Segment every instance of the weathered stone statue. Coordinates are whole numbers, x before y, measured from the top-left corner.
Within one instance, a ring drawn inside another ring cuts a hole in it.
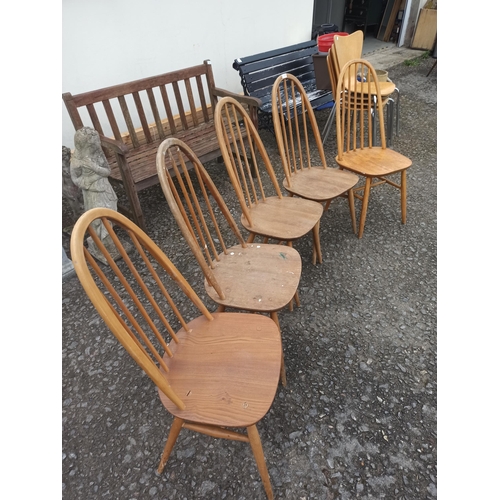
[[[109,165],[102,149],[98,132],[90,127],[83,127],[76,132],[74,137],[75,147],[70,163],[71,178],[75,185],[82,189],[85,211],[98,207],[104,207],[117,210],[117,197],[108,179],[111,172]],[[93,226],[106,248],[115,259],[120,256],[101,220],[93,222]],[[87,240],[89,249],[94,257],[105,263],[105,259],[91,238]]]
[[[83,212],[84,208],[82,192],[80,188],[73,183],[71,176],[70,168],[71,156],[71,149],[65,146],[62,146],[62,194],[66,199],[72,211],[73,218],[73,222],[76,222],[79,217]]]

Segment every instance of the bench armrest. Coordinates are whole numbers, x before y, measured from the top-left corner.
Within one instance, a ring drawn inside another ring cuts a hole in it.
[[[112,150],[112,151],[122,155],[126,155],[129,151],[129,148],[124,144],[114,139],[101,135],[100,136],[101,144],[104,148]]]
[[[233,98],[242,104],[248,106],[250,118],[257,130],[258,128],[258,110],[262,105],[262,101],[258,98],[235,93],[227,90],[216,87],[213,87],[212,90],[213,95],[217,97],[231,97]]]
[[[235,93],[215,86],[212,90],[214,95],[220,97],[231,97],[235,99],[243,104],[245,104],[251,108],[252,107],[260,108],[262,101],[258,98]]]

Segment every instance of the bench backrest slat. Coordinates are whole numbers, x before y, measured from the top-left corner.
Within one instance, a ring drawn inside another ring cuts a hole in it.
[[[184,80],[186,88],[188,99],[188,100],[190,107],[191,115],[193,119],[194,126],[198,126],[198,121],[196,112],[193,112],[196,108],[194,103],[193,94],[191,86],[190,80]]]
[[[208,123],[213,120],[214,98],[211,91],[214,87],[214,82],[211,63],[207,61],[202,64],[176,71],[75,95],[67,93],[62,95],[76,131],[83,126],[91,126],[101,134],[119,141],[134,149],[157,140],[163,140],[170,135],[178,133],[179,129],[189,130],[203,122]]]
[[[124,96],[119,96],[118,98],[120,105],[127,127],[130,136],[133,144],[136,149],[140,146],[138,138],[135,129],[134,124],[130,115],[126,101]]]
[[[120,140],[121,138],[121,133],[115,118],[113,110],[109,101],[108,99],[102,101],[109,122],[115,138],[116,140]]]
[[[150,131],[149,127],[147,122],[139,92],[133,92],[132,94],[135,105],[142,127],[144,133],[148,144],[152,142]]]
[[[203,84],[202,80],[200,76],[196,76],[196,80],[198,91],[200,98],[203,115],[205,123],[208,123],[210,120],[210,118],[204,93],[203,90]]]
[[[91,104],[86,106],[93,125],[94,129],[98,131],[101,135],[102,133],[102,128],[97,114],[95,108],[93,104]]]
[[[161,120],[154,95],[152,89],[148,89],[146,90],[148,97],[149,101],[154,117],[156,126],[156,130],[158,131],[160,139],[163,140],[165,139],[165,135]]]
[[[262,103],[259,109],[264,113],[270,113],[272,105],[272,87],[279,76],[287,73],[295,76],[303,86],[314,109],[333,100],[331,91],[317,89],[313,55],[319,51],[315,39],[305,42],[237,59],[233,62],[233,66],[239,73],[243,90],[245,95],[259,98]]]
[[[177,81],[172,84],[174,91],[177,106],[179,115],[180,117],[183,128],[187,131],[188,127],[184,106],[180,92],[179,85]]]

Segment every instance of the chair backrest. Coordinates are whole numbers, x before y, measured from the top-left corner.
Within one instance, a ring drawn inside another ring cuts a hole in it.
[[[105,208],[94,208],[84,213],[75,224],[71,239],[71,256],[75,270],[86,293],[109,328],[131,356],[168,398],[180,409],[186,408],[182,398],[173,391],[168,381],[168,367],[162,358],[162,352],[173,358],[173,354],[167,342],[168,336],[173,343],[178,341],[175,331],[180,327],[188,329],[183,313],[193,315],[193,309],[209,320],[214,318],[182,275],[156,244],[134,223],[118,212]],[[168,290],[180,287],[187,300],[177,306]],[[107,261],[106,267],[97,261]],[[85,236],[89,235],[85,247]]]
[[[211,271],[218,260],[221,253],[227,254],[230,247],[233,243],[226,242],[224,238],[229,235],[227,229],[242,247],[246,247],[246,243],[224,200],[209,175],[193,151],[181,140],[174,138],[169,138],[162,142],[158,149],[156,163],[161,186],[166,199],[183,235],[196,258],[208,283],[214,288],[221,299],[225,298],[223,291]],[[221,226],[217,216],[218,212],[222,214],[227,224]],[[192,165],[192,169],[188,170],[188,165]],[[166,163],[172,167],[167,169]]]
[[[348,62],[354,59],[360,59],[362,56],[363,39],[364,37],[362,29],[355,32],[347,36],[334,36],[334,41],[330,49],[335,54],[334,61],[337,77]]]
[[[245,109],[234,99],[230,97],[224,97],[217,103],[215,111],[215,124],[218,141],[227,170],[244,215],[251,227],[252,223],[250,208],[257,205],[269,196],[277,196],[282,199],[282,194],[273,167],[263,143],[255,127]]]
[[[291,185],[291,177],[298,171],[316,166],[327,167],[322,141],[315,115],[302,85],[296,77],[290,74],[283,74],[278,77],[274,83],[272,92],[273,106],[273,121],[275,133],[284,171],[288,184]]]
[[[345,65],[339,76],[336,92],[336,119],[338,154],[338,159],[342,160],[344,153],[358,149],[370,148],[374,146],[374,113],[377,113],[377,120],[380,131],[380,140],[382,149],[386,149],[386,143],[383,113],[383,106],[378,79],[374,68],[368,61],[361,59],[354,59]]]

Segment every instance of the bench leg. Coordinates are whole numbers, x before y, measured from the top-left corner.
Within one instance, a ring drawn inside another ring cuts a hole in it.
[[[133,220],[142,230],[146,231],[144,218],[137,191],[125,159],[117,154],[116,157],[122,178],[125,192],[130,204]]]

